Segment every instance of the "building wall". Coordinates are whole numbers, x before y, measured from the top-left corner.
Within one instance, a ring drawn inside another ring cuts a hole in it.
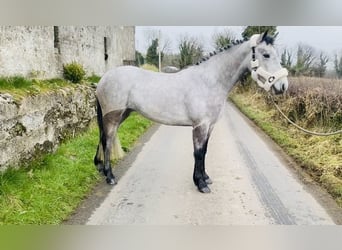
[[[15,26],[16,27],[8,26],[0,26],[0,75],[3,76],[20,75],[29,76],[36,71],[41,71],[43,77],[52,77],[57,75],[57,71],[56,56],[54,50],[53,27],[33,26],[35,27]]]
[[[64,64],[76,61],[84,66],[88,75],[94,74],[101,75],[109,69],[121,65],[129,61],[135,61],[135,28],[131,26],[127,27],[105,26],[0,26],[0,76],[21,75],[31,77],[38,77],[45,78],[60,77],[62,74],[62,68]],[[105,60],[105,43],[107,56]]]

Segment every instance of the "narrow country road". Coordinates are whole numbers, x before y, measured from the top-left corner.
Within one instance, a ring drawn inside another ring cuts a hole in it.
[[[305,225],[318,224],[334,224],[334,221],[312,195],[307,186],[302,184],[277,151],[248,121],[228,102],[222,118],[216,125],[209,143],[206,165],[208,173],[213,181],[210,194],[202,194],[197,191],[192,181],[193,164],[192,147],[192,135],[191,128],[181,127],[160,126],[143,147],[125,174],[120,178],[118,183],[109,193],[103,202],[95,209],[87,220],[86,224],[96,225],[111,224],[140,224],[163,225],[183,224],[198,225],[246,225],[291,224]]]

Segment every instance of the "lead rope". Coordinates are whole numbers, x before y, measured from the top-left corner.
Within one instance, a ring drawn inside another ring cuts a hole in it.
[[[274,99],[271,94],[268,93],[269,96],[275,106],[280,113],[287,121],[300,130],[308,134],[319,136],[329,136],[338,134],[342,133],[342,130],[334,131],[336,132],[323,133],[310,131],[298,125],[288,118],[281,110],[274,100]]]

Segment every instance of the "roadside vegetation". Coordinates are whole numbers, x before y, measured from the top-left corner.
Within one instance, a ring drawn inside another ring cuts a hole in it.
[[[7,93],[12,95],[15,100],[19,100],[24,97],[29,95],[33,95],[56,90],[64,87],[73,88],[79,84],[86,85],[90,85],[99,81],[100,77],[95,75],[85,76],[85,71],[82,65],[76,62],[72,62],[63,66],[63,78],[45,79],[41,79],[34,77],[27,78],[27,77],[20,76],[0,77],[0,93]]]
[[[86,74],[86,73],[82,65],[74,61],[68,64],[63,65],[63,77],[73,83],[80,83],[84,78]]]
[[[88,131],[62,144],[55,153],[46,155],[26,166],[16,169],[10,169],[0,175],[0,225],[9,224],[58,224],[68,217],[83,199],[89,194],[96,183],[104,180],[102,175],[100,175],[93,164],[93,159],[98,141],[98,132],[97,125],[93,124]],[[128,151],[133,147],[136,140],[150,127],[151,122],[136,114],[132,114],[122,125],[119,130],[119,137],[123,148]]]
[[[105,179],[98,172],[93,164],[93,159],[98,141],[98,129],[95,121],[87,131],[72,138],[65,140],[59,147],[55,153],[44,155],[32,162],[24,164],[17,168],[9,168],[4,173],[0,173],[0,225],[49,224],[59,224],[69,216],[79,204],[92,190],[96,183]],[[69,80],[61,79],[42,80],[38,79],[30,79],[18,76],[0,78],[0,93],[10,93],[17,101],[28,95],[38,94],[66,87],[72,88],[78,84],[90,85],[99,81],[100,77],[93,75],[89,77],[85,77],[79,65],[72,65],[69,72],[71,75]],[[132,148],[139,137],[153,124],[149,121],[134,112],[120,127],[118,134],[122,147],[127,152]],[[80,83],[74,84],[70,79],[76,79]],[[77,75],[81,76],[81,81]]]
[[[230,99],[239,107],[241,111],[257,124],[261,128],[289,154],[298,164],[301,168],[307,172],[333,196],[338,204],[342,207],[342,134],[325,137],[321,137],[305,134],[291,125],[281,117],[266,94],[261,90],[252,82],[248,82],[235,88],[230,95]],[[280,107],[287,116],[298,124],[313,131],[322,132],[329,132],[341,129],[342,119],[342,81],[329,79],[301,77],[299,78],[289,78],[290,84],[288,92],[285,96],[275,97],[276,101]]]
[[[46,80],[25,78],[21,76],[15,76],[11,77],[0,77],[0,93],[7,93],[13,95],[14,99],[19,100],[25,96],[37,94],[53,90],[59,89],[63,87],[72,87],[66,80],[62,79],[50,79]]]

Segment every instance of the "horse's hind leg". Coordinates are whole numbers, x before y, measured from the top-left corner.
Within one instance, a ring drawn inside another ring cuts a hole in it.
[[[193,180],[199,191],[205,193],[210,193],[210,189],[207,185],[211,183],[211,181],[208,175],[206,174],[205,169],[205,156],[206,154],[208,141],[210,133],[209,126],[204,124],[205,125],[198,126],[193,129],[193,135],[194,153],[195,163],[193,176]]]
[[[120,123],[123,112],[123,110],[119,110],[121,111],[114,111],[110,112],[103,117],[103,136],[101,139],[104,155],[104,167],[103,172],[106,177],[106,180],[108,184],[112,184],[112,185],[116,184],[114,174],[113,176],[110,158],[111,157],[111,153],[113,142],[117,132],[118,127]]]
[[[121,118],[119,124],[119,126],[125,121],[134,110],[130,109],[127,109],[122,113]]]

